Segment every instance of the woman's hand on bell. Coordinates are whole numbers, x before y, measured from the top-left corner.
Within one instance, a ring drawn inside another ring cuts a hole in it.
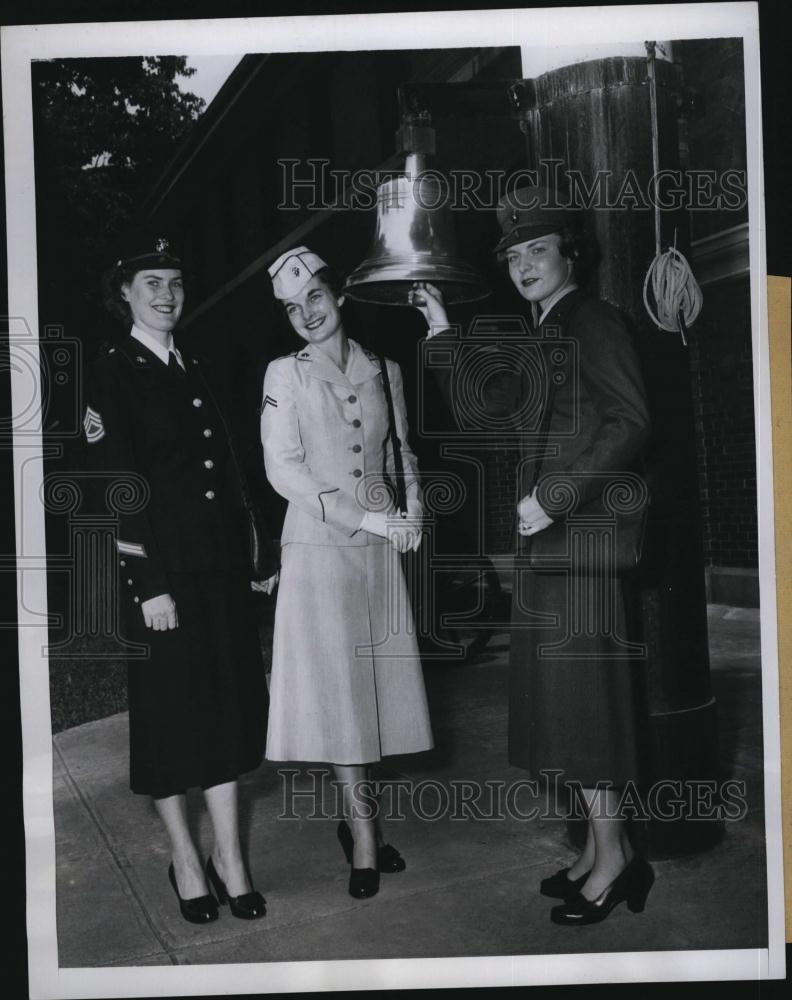
[[[256,592],[262,592],[267,594],[271,594],[279,581],[279,572],[276,572],[275,574],[263,581],[251,581],[251,589]]]
[[[141,607],[146,627],[163,631],[178,628],[178,620],[175,603],[171,595],[166,593],[154,597],[142,602]]]
[[[518,531],[520,535],[532,535],[547,528],[553,523],[553,519],[548,516],[536,498],[534,491],[522,499],[517,505]]]
[[[408,303],[418,309],[424,317],[429,328],[427,336],[430,338],[449,326],[442,293],[436,286],[428,282],[415,281],[408,295]]]

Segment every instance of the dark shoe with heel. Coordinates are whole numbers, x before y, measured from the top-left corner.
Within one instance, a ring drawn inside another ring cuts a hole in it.
[[[588,872],[574,880],[568,878],[569,868],[563,868],[551,876],[544,879],[540,882],[540,893],[545,896],[565,900],[569,900],[576,896],[588,878]]]
[[[169,880],[178,899],[181,913],[184,919],[192,923],[203,924],[217,920],[219,916],[218,906],[213,896],[209,894],[189,899],[183,899],[180,894],[176,880],[174,867],[172,862],[168,870]]]
[[[233,897],[229,895],[225,884],[217,872],[211,857],[207,863],[206,870],[207,878],[221,905],[228,904],[232,915],[237,918],[249,920],[257,919],[264,916],[266,912],[265,898],[256,890]]]
[[[568,926],[573,925],[581,926],[603,921],[618,904],[624,901],[631,912],[638,913],[644,910],[647,897],[654,881],[654,873],[650,865],[642,858],[636,855],[614,881],[599,902],[592,902],[579,893],[571,899],[551,910],[551,920],[556,924]]]
[[[379,890],[380,879],[379,872],[371,868],[360,868],[362,869],[351,868],[349,884],[349,894],[355,898],[368,898],[376,895]]]
[[[406,863],[398,851],[389,844],[378,847],[377,856],[377,871],[381,873],[395,873],[405,870]],[[350,829],[346,821],[342,820],[339,824],[337,830],[337,835],[348,863],[352,864],[352,859],[354,840]]]
[[[383,848],[378,848],[378,868],[351,868],[349,884],[349,894],[357,899],[369,898],[375,895],[379,890],[381,868],[379,866],[382,856]],[[352,866],[354,841],[351,831],[345,821],[340,821],[337,831],[337,835],[342,847],[347,862]],[[397,871],[402,869],[392,867],[385,870],[392,871]],[[400,856],[394,851],[394,852],[401,862]]]

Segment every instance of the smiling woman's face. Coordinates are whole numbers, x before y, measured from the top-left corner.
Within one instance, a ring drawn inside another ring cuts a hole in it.
[[[344,301],[343,295],[337,299],[320,277],[314,276],[293,298],[283,300],[283,307],[292,326],[299,336],[309,343],[320,343],[332,337],[342,326],[342,318],[340,308]]]
[[[504,251],[511,279],[521,296],[528,301],[535,302],[542,308],[550,297],[570,280],[572,275],[572,262],[560,253],[561,237],[560,233],[552,233],[545,236],[513,245]]]
[[[154,335],[171,332],[178,322],[184,305],[184,295],[182,273],[180,269],[145,269],[135,273],[131,281],[122,285],[120,294],[128,302],[134,324],[144,331]]]

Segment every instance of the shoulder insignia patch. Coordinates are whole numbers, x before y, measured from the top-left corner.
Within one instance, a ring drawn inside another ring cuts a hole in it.
[[[86,438],[89,444],[94,444],[101,440],[105,435],[105,430],[101,415],[98,411],[94,410],[88,405],[83,422]]]
[[[147,558],[147,554],[144,545],[139,543],[128,542],[116,539],[116,544],[119,555],[136,556],[142,558]]]
[[[271,405],[276,409],[278,405],[277,400],[268,394],[264,398],[261,409],[263,413],[263,411],[267,405]]]

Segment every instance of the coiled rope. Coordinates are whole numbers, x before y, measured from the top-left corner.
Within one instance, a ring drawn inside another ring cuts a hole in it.
[[[673,246],[663,253],[661,249],[661,221],[660,210],[655,198],[655,238],[656,254],[647,272],[643,287],[643,299],[646,310],[658,328],[672,332],[680,332],[683,344],[687,345],[686,330],[696,319],[703,305],[703,295],[686,258],[676,247],[676,232]],[[655,178],[659,171],[659,153],[655,64],[656,54],[656,42],[646,42],[651,121],[653,169]],[[653,305],[648,296],[650,287]]]

